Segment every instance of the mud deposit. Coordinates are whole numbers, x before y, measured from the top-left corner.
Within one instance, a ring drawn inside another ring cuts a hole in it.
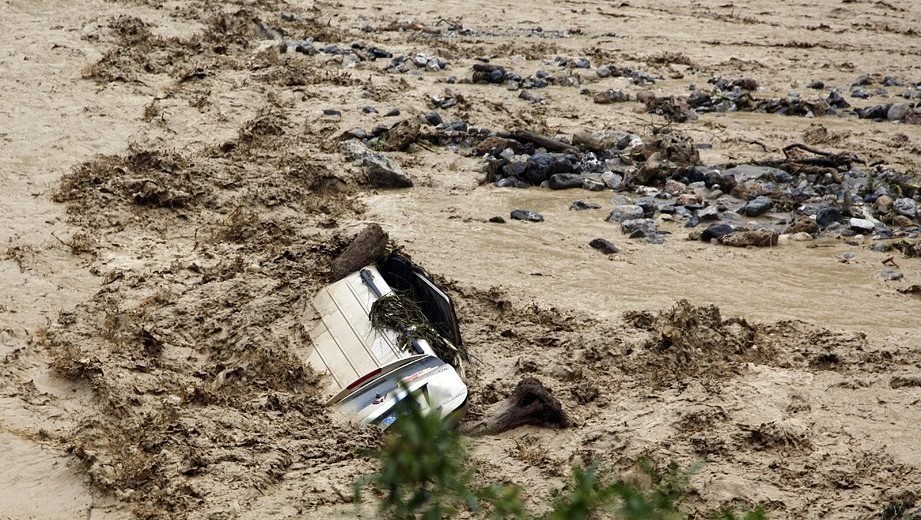
[[[485,481],[519,483],[533,502],[542,502],[561,486],[570,465],[594,463],[616,474],[630,472],[641,456],[659,465],[704,463],[683,506],[694,519],[723,507],[765,504],[771,518],[877,518],[887,509],[921,504],[921,301],[910,294],[921,280],[918,255],[872,251],[870,238],[782,241],[775,247],[740,249],[686,240],[688,229],[665,221],[665,243],[631,240],[605,218],[614,192],[501,188],[485,183],[476,142],[443,142],[416,119],[435,109],[444,120],[497,131],[524,129],[547,135],[618,129],[648,137],[667,125],[665,113],[650,113],[637,95],[682,97],[716,77],[755,79],[759,97],[813,96],[806,86],[817,79],[846,93],[859,76],[898,78],[904,86],[849,101],[858,108],[887,103],[919,83],[921,9],[911,0],[875,2],[827,0],[790,5],[764,1],[539,2],[503,5],[492,2],[303,2],[292,0],[204,1],[0,0],[0,399],[0,518],[324,518],[352,512],[352,484],[375,467],[367,452],[379,444],[378,433],[338,423],[317,396],[318,378],[304,362],[310,353],[311,297],[329,278],[330,262],[368,222],[379,223],[402,250],[444,283],[454,297],[472,362],[470,423],[480,421],[526,377],[538,377],[564,406],[571,427],[555,430],[530,427],[467,439]],[[921,125],[817,114],[812,118],[742,111],[703,114],[674,125],[695,141],[704,165],[776,159],[787,144],[802,142],[916,175],[921,167]],[[411,178],[413,188],[381,189],[344,142],[344,133],[401,123],[382,137],[376,150]],[[562,79],[528,94],[491,83],[479,57],[528,77],[543,69]],[[647,72],[656,83],[595,72],[603,64]],[[488,221],[522,208],[543,213],[544,222]],[[620,250],[607,257],[587,245],[601,236]],[[894,256],[902,279],[882,279],[883,261]],[[569,211],[576,198],[600,205],[600,210]],[[570,58],[590,59],[590,69],[576,67]]]

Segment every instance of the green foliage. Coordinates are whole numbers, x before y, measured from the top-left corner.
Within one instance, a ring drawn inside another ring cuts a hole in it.
[[[446,427],[442,422],[438,414],[424,414],[411,398],[405,398],[397,405],[399,419],[388,429],[388,435],[378,456],[380,463],[379,471],[355,485],[356,502],[360,501],[361,486],[369,485],[383,492],[384,496],[380,506],[382,513],[392,518],[403,519],[413,518],[438,519],[449,517],[461,507],[475,511],[479,510],[479,501],[471,480],[473,471],[465,467],[466,453],[456,432]]]
[[[381,493],[380,512],[386,518],[433,520],[452,517],[461,510],[487,514],[491,519],[589,520],[602,517],[624,520],[682,520],[686,517],[678,510],[678,504],[687,492],[689,476],[699,469],[699,465],[683,471],[677,464],[671,464],[660,478],[649,461],[639,461],[638,468],[654,482],[648,489],[622,481],[605,481],[594,466],[587,468],[573,467],[569,484],[558,493],[545,514],[535,515],[524,508],[519,486],[477,486],[474,482],[475,470],[470,467],[465,449],[458,434],[443,424],[437,414],[424,414],[412,399],[404,399],[398,406],[398,419],[388,430],[384,445],[378,454],[380,470],[355,484],[355,501],[360,504],[362,487],[370,487]],[[722,512],[712,518],[716,520],[766,520],[761,507],[740,516],[731,512]]]

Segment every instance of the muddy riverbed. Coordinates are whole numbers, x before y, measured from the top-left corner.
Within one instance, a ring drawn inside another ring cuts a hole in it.
[[[446,285],[457,304],[462,334],[475,361],[469,376],[472,421],[508,395],[523,376],[539,377],[570,412],[575,424],[566,430],[523,429],[467,439],[485,481],[519,483],[535,504],[552,496],[573,464],[595,463],[614,474],[628,473],[642,456],[659,465],[704,463],[683,506],[696,519],[718,509],[764,503],[771,518],[877,518],[888,505],[921,505],[921,373],[921,299],[899,292],[921,282],[920,259],[874,250],[871,235],[786,240],[767,248],[735,248],[691,240],[681,219],[660,220],[664,243],[629,238],[606,218],[616,191],[497,188],[484,180],[482,157],[463,144],[418,140],[401,151],[383,152],[413,179],[413,188],[392,190],[369,187],[363,168],[342,153],[342,133],[438,113],[446,121],[499,132],[518,129],[570,138],[579,131],[622,130],[647,138],[667,125],[697,142],[702,164],[746,163],[782,157],[782,147],[799,142],[916,176],[921,166],[921,125],[863,119],[851,112],[801,117],[759,112],[700,113],[694,120],[671,124],[636,100],[643,93],[684,98],[717,77],[756,79],[756,97],[824,98],[835,87],[856,108],[902,102],[921,82],[917,67],[921,10],[911,1],[865,2],[832,0],[786,5],[761,0],[620,2],[413,2],[190,1],[0,0],[0,450],[8,456],[0,474],[0,518],[323,518],[352,512],[352,484],[375,467],[367,452],[379,443],[378,433],[336,423],[317,396],[318,377],[307,365],[310,297],[327,279],[329,261],[369,221],[382,225],[396,245]],[[471,83],[473,65],[487,60],[527,77],[544,70],[561,79],[526,96],[508,84]],[[597,73],[602,65],[645,71],[655,83]],[[594,92],[622,90],[630,101],[594,104]],[[612,241],[620,252],[607,256],[587,245],[596,237]],[[515,208],[540,212],[544,222],[510,220]],[[849,96],[861,76],[869,76],[869,99]],[[417,55],[440,59],[448,67],[411,65]],[[597,204],[600,209],[571,211],[576,199]],[[559,66],[569,59],[587,58],[589,68]],[[903,276],[888,282],[880,274],[890,268]]]

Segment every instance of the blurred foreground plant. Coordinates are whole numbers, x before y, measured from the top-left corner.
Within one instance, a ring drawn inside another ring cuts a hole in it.
[[[658,482],[648,490],[626,482],[607,482],[599,476],[596,467],[572,469],[571,480],[552,503],[540,509],[550,511],[541,515],[526,511],[522,501],[520,488],[514,485],[498,486],[479,486],[474,482],[475,469],[468,464],[467,453],[457,432],[445,425],[436,413],[424,414],[413,399],[403,399],[397,406],[399,419],[388,429],[384,444],[377,454],[379,466],[378,472],[358,480],[354,488],[356,504],[360,504],[364,487],[369,487],[382,495],[379,508],[382,515],[389,518],[434,520],[454,517],[460,509],[497,519],[586,520],[597,518],[614,518],[622,520],[683,520],[685,516],[676,507],[686,493],[688,476],[697,469],[683,471],[675,464],[671,464],[667,473],[659,479],[650,463],[641,461],[638,467]],[[718,513],[714,518],[718,520],[765,520],[761,507],[740,516],[730,512]]]

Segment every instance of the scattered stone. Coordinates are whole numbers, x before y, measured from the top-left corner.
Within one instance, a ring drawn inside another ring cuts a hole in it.
[[[819,80],[814,80],[809,83],[807,88],[820,90],[825,88],[825,84],[823,81]]]
[[[915,296],[921,295],[921,285],[915,284],[908,287],[902,288],[897,289],[898,292],[902,294],[914,295]]]
[[[911,227],[917,225],[917,220],[903,215],[895,215],[891,220],[891,225],[895,227]]]
[[[840,210],[834,207],[827,207],[819,210],[816,216],[816,224],[823,229],[833,223],[839,222],[842,220],[843,216]]]
[[[396,117],[400,115],[401,113],[399,109],[394,108],[387,112],[384,116],[385,117]]]
[[[596,93],[593,97],[593,101],[598,104],[607,104],[625,102],[629,100],[629,97],[620,90],[608,89],[604,91]]]
[[[789,235],[790,240],[797,241],[809,241],[815,239],[810,233],[806,232],[798,232]]]
[[[592,203],[588,203],[584,201],[580,200],[576,200],[570,205],[569,210],[577,210],[577,211],[593,209],[600,209],[601,207],[600,205]]]
[[[327,116],[340,117],[342,116],[341,111],[336,109],[329,108],[323,110],[323,114]]]
[[[412,187],[413,183],[411,179],[407,174],[403,172],[399,165],[387,157],[379,153],[366,152],[361,160],[364,167],[370,184],[375,187],[382,188],[403,188]]]
[[[419,138],[421,124],[417,118],[414,117],[404,120],[396,124],[388,130],[381,140],[386,150],[397,151],[404,151]]]
[[[495,186],[499,188],[511,187],[512,188],[525,189],[530,187],[530,184],[517,178],[518,177],[510,176],[501,179],[495,182]]]
[[[912,106],[906,103],[893,103],[889,108],[887,112],[886,119],[890,121],[901,121],[912,111]]]
[[[429,111],[425,116],[426,121],[432,126],[438,126],[444,123],[443,119],[441,117],[438,113],[434,111]]]
[[[719,242],[724,245],[736,247],[769,247],[777,245],[779,239],[779,235],[778,231],[767,229],[737,231],[719,238]]]
[[[623,176],[619,174],[612,172],[606,172],[601,175],[601,179],[604,184],[611,189],[616,189],[620,188],[623,182]]]
[[[346,131],[340,136],[344,140],[364,140],[369,138],[370,134],[365,130],[361,128],[355,128]]]
[[[563,173],[561,174],[555,174],[551,176],[548,182],[549,188],[554,190],[580,188],[583,187],[583,177],[578,174]]]
[[[589,244],[591,247],[607,255],[615,254],[619,252],[619,249],[611,242],[605,239],[597,238],[592,240]]]
[[[506,223],[506,221],[503,217],[499,216],[494,216],[490,218],[489,217],[488,222],[493,223],[497,223],[502,224]]]
[[[763,196],[759,196],[750,201],[740,209],[739,213],[745,216],[752,217],[757,217],[766,213],[772,208],[774,203],[770,198]]]
[[[620,205],[614,207],[606,218],[605,221],[621,223],[628,220],[645,219],[645,213],[643,208],[638,205]]]
[[[839,255],[838,260],[839,262],[844,263],[850,263],[850,261],[855,259],[856,258],[856,254],[850,252],[846,252]]]
[[[640,218],[641,219],[626,220],[621,223],[621,231],[632,239],[635,238],[646,238],[651,241],[659,240],[659,238],[656,224],[653,220]]]
[[[702,222],[712,221],[716,221],[720,220],[720,216],[718,208],[714,206],[710,206],[698,211],[696,217]]]
[[[849,218],[849,228],[859,233],[871,233],[875,228],[875,223],[867,219],[857,218]]]
[[[514,220],[518,220],[534,222],[541,222],[545,220],[542,215],[538,213],[528,210],[517,209],[512,211],[510,216]]]
[[[895,213],[902,215],[911,219],[916,219],[918,214],[917,202],[915,200],[908,198],[898,198],[892,204],[892,208]]]
[[[727,223],[716,223],[709,226],[700,234],[700,238],[702,241],[709,242],[715,239],[719,239],[732,233],[735,232],[735,228],[731,225]]]
[[[899,271],[894,269],[884,269],[880,274],[882,279],[886,281],[895,281],[903,278],[903,274]]]
[[[902,122],[905,124],[911,124],[915,125],[917,124],[921,124],[921,107],[918,107],[910,112],[903,118]]]
[[[785,233],[791,235],[796,235],[801,233],[805,233],[811,236],[819,231],[819,227],[816,221],[805,215],[800,215],[785,231]]]

